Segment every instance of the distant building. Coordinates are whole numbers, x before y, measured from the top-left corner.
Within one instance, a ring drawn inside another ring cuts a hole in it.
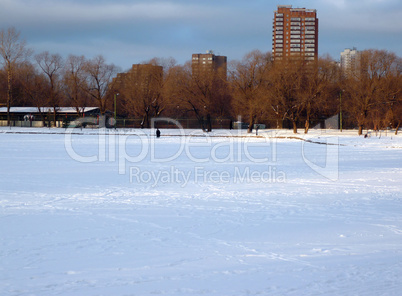
[[[114,89],[121,92],[124,88],[136,86],[148,87],[150,81],[157,79],[158,80],[163,77],[163,68],[164,67],[150,64],[133,64],[131,69],[125,73],[118,73],[114,81]]]
[[[207,51],[207,54],[192,54],[192,73],[193,77],[196,77],[202,73],[219,73],[223,75],[225,80],[227,76],[227,56],[220,56],[216,55],[211,51]]]
[[[301,57],[306,60],[314,60],[318,58],[318,21],[316,9],[294,8],[290,5],[278,5],[277,9],[274,13],[273,30],[272,51],[274,59],[281,59],[291,57]]]
[[[355,75],[357,72],[359,68],[360,62],[360,58],[361,52],[359,52],[356,48],[350,49],[349,48],[344,50],[341,54],[340,64],[342,72],[345,76]]]
[[[124,73],[118,73],[113,82],[113,87],[112,91],[114,95],[114,100],[113,107],[117,116],[138,116],[138,109],[145,108],[150,108],[150,104],[158,97],[161,92],[161,88],[163,84],[163,67],[161,66],[150,64],[134,64],[131,69]],[[147,127],[149,122],[147,117],[146,123]]]

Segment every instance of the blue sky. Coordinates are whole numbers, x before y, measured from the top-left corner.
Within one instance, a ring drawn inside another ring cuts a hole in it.
[[[104,56],[108,63],[113,63],[126,71],[132,64],[144,62],[154,57],[165,58],[173,57],[180,65],[191,59],[191,54],[212,50],[217,54],[227,56],[229,60],[238,60],[251,50],[271,51],[272,29],[273,14],[279,4],[293,5],[293,7],[303,7],[317,10],[319,21],[319,55],[328,54],[335,59],[339,59],[340,52],[347,48],[356,47],[360,50],[371,48],[386,49],[402,57],[402,0],[308,0],[304,1],[232,0],[205,0],[201,1],[183,0],[162,1],[148,0],[139,1],[131,0],[0,0],[0,28],[14,26],[32,49],[37,53],[47,50],[52,53],[58,53],[65,57],[70,54],[83,55],[89,58],[100,54]]]

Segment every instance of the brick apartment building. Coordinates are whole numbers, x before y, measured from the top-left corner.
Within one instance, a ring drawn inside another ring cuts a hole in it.
[[[301,57],[307,60],[314,60],[318,58],[318,21],[316,9],[294,8],[290,5],[278,5],[277,9],[274,13],[272,51],[274,59],[281,59],[291,57]]]
[[[144,87],[148,87],[150,80],[156,80],[160,79],[163,75],[163,67],[150,64],[134,64],[130,70],[125,73],[118,73],[117,76],[114,80],[114,85],[115,89],[120,90],[124,88],[129,86],[129,84]]]
[[[227,56],[220,56],[216,55],[211,51],[208,50],[206,54],[192,54],[192,73],[193,77],[196,77],[202,73],[218,73],[222,74],[225,80],[227,76]]]

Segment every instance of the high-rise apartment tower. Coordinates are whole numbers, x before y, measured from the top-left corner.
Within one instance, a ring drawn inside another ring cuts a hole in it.
[[[341,54],[340,64],[342,72],[345,76],[355,75],[358,73],[360,62],[360,58],[361,52],[357,51],[357,49],[356,48],[350,49],[349,48],[344,50]]]
[[[273,27],[273,33],[272,52],[275,60],[291,57],[301,57],[306,60],[314,60],[318,58],[318,21],[316,9],[294,8],[290,5],[278,5],[274,14]]]

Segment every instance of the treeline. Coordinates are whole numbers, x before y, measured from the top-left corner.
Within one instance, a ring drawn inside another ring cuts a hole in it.
[[[80,107],[98,106],[103,114],[108,110],[116,110],[119,118],[141,118],[143,127],[148,127],[151,118],[160,116],[178,118],[197,118],[201,128],[207,131],[211,129],[211,118],[230,118],[236,121],[239,115],[247,122],[251,133],[254,123],[265,123],[268,119],[272,127],[281,128],[289,124],[297,133],[297,127],[304,126],[306,134],[311,124],[340,113],[343,128],[358,128],[360,135],[364,128],[381,129],[389,127],[399,128],[402,117],[402,59],[394,54],[385,50],[368,50],[361,52],[359,66],[353,71],[342,73],[338,64],[329,57],[322,57],[313,62],[306,63],[301,60],[290,60],[274,61],[270,52],[253,51],[245,55],[241,61],[233,61],[228,64],[227,72],[213,71],[200,71],[194,74],[190,62],[179,66],[174,59],[156,58],[144,63],[160,67],[156,67],[146,75],[119,74],[120,70],[116,66],[107,63],[102,56],[88,59],[83,56],[70,56],[64,60],[59,54],[46,52],[35,54],[27,48],[25,42],[19,38],[19,33],[13,28],[0,31],[0,52],[3,67],[0,72],[0,103],[8,107],[15,106],[26,106],[45,107],[53,107],[55,112],[59,106],[76,108],[78,116],[81,111]]]

